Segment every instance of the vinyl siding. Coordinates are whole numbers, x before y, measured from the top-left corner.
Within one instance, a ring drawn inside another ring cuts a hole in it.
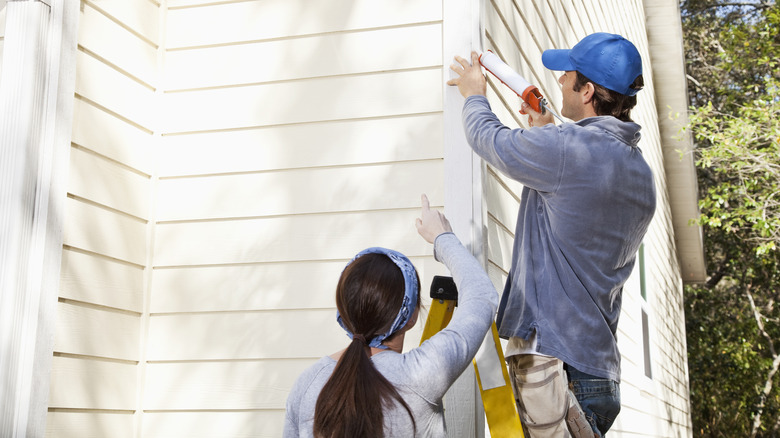
[[[152,187],[154,169],[151,153],[157,119],[153,111],[157,78],[158,5],[146,0],[128,1],[83,1],[80,9],[73,125],[58,309],[46,435],[53,437],[133,437],[140,414],[139,402],[144,316]]]
[[[321,357],[345,347],[345,335],[335,322],[334,291],[341,269],[354,254],[368,246],[386,246],[407,254],[419,269],[424,285],[441,269],[431,258],[431,247],[417,236],[413,224],[418,214],[420,193],[427,193],[434,205],[443,205],[441,1],[352,1],[318,2],[285,0],[236,2],[168,2],[163,93],[164,122],[157,154],[159,185],[155,203],[155,236],[142,437],[218,434],[280,437],[287,394],[300,372]],[[419,341],[419,331],[407,339],[410,346]]]
[[[124,436],[195,436],[207,429],[251,436],[280,436],[287,390],[300,372],[318,358],[344,347],[344,335],[334,322],[333,290],[344,263],[362,248],[379,244],[408,253],[426,281],[443,270],[413,228],[421,193],[426,192],[436,206],[443,204],[441,2],[337,2],[313,6],[303,2],[169,2],[163,5],[139,0],[84,2],[81,9],[75,109],[58,324],[48,424],[49,436],[101,436],[114,429]],[[410,346],[419,341],[418,331],[408,337]]]
[[[537,85],[555,110],[560,113],[561,92],[557,80],[559,73],[546,70],[541,63],[541,52],[548,48],[569,48],[587,34],[598,31],[622,34],[636,44],[644,61],[645,89],[639,95],[639,103],[631,116],[643,127],[640,147],[655,173],[658,202],[656,214],[645,239],[648,302],[644,303],[639,291],[638,268],[626,286],[623,295],[623,312],[618,330],[619,345],[622,355],[622,410],[609,434],[617,436],[687,436],[691,434],[688,391],[681,275],[672,232],[671,213],[657,118],[657,107],[646,34],[643,4],[640,0],[588,2],[559,0],[535,1],[487,0],[484,11],[485,33],[484,49],[493,50],[530,82]],[[487,167],[486,202],[488,214],[489,271],[498,289],[503,287],[511,261],[511,248],[522,186]],[[525,118],[518,115],[520,99],[509,89],[489,75],[488,97],[498,117],[510,127],[525,127]],[[645,376],[641,313],[644,306],[648,314],[652,379]]]

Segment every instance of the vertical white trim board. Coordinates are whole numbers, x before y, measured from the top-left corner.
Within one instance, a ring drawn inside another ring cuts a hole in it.
[[[74,79],[73,62],[75,51],[77,2],[54,0],[48,2],[11,0],[5,3],[6,23],[2,64],[15,67],[3,69],[0,82],[0,164],[3,179],[0,191],[0,310],[0,397],[0,435],[4,437],[43,436],[48,402],[49,374],[52,358],[54,320],[62,245],[62,208],[65,198],[64,184],[69,152]]]
[[[483,227],[482,170],[483,164],[473,152],[467,142],[463,131],[461,114],[464,101],[457,88],[445,84],[451,77],[450,67],[456,55],[469,59],[472,50],[480,50],[480,19],[481,1],[449,0],[443,3],[443,72],[442,76],[444,119],[445,197],[445,212],[455,232],[467,247],[484,263]],[[469,366],[445,396],[445,419],[450,435],[454,437],[465,436],[483,437],[485,429],[484,414],[473,368]]]

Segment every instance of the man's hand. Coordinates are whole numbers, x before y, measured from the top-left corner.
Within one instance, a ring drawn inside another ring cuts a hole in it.
[[[415,223],[418,233],[429,243],[434,243],[436,237],[443,233],[452,231],[450,224],[446,217],[440,212],[436,210],[431,210],[427,196],[424,193],[421,198],[422,206],[421,218],[416,219],[416,223]]]
[[[459,56],[454,57],[457,64],[451,64],[450,69],[459,76],[448,81],[446,85],[457,86],[461,94],[466,98],[472,95],[486,95],[486,79],[482,71],[477,52],[472,51],[471,56],[471,64],[465,59]]]
[[[532,127],[536,127],[543,126],[550,123],[554,123],[554,118],[553,114],[549,111],[547,111],[543,114],[534,110],[528,103],[522,102],[520,112],[520,114],[528,115],[528,124]]]

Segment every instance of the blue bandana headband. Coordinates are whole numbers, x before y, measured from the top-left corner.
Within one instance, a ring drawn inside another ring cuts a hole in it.
[[[415,269],[410,260],[405,256],[399,252],[392,250],[379,247],[373,247],[364,250],[357,254],[347,265],[348,266],[358,258],[365,254],[374,253],[387,255],[402,271],[404,278],[405,288],[403,301],[399,312],[392,324],[390,328],[386,333],[378,335],[368,341],[368,346],[387,350],[387,346],[382,345],[383,341],[408,323],[414,311],[418,301],[418,283]],[[337,312],[337,321],[342,328],[346,331],[349,338],[353,339],[353,334],[346,328],[338,311]]]

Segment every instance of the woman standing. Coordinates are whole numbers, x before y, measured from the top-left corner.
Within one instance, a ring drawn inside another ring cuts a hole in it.
[[[456,237],[443,213],[430,209],[428,199],[422,195],[422,217],[416,220],[417,232],[427,241],[434,244],[434,257],[449,269],[459,290],[458,308],[448,326],[420,346],[406,353],[402,352],[405,333],[416,324],[420,306],[418,274],[408,258],[398,252],[382,248],[370,248],[359,253],[342,272],[336,291],[337,320],[352,340],[346,349],[321,359],[299,376],[288,397],[284,436],[328,438],[345,437],[446,437],[442,398],[450,386],[471,362],[493,321],[497,304],[497,293],[482,267]]]

